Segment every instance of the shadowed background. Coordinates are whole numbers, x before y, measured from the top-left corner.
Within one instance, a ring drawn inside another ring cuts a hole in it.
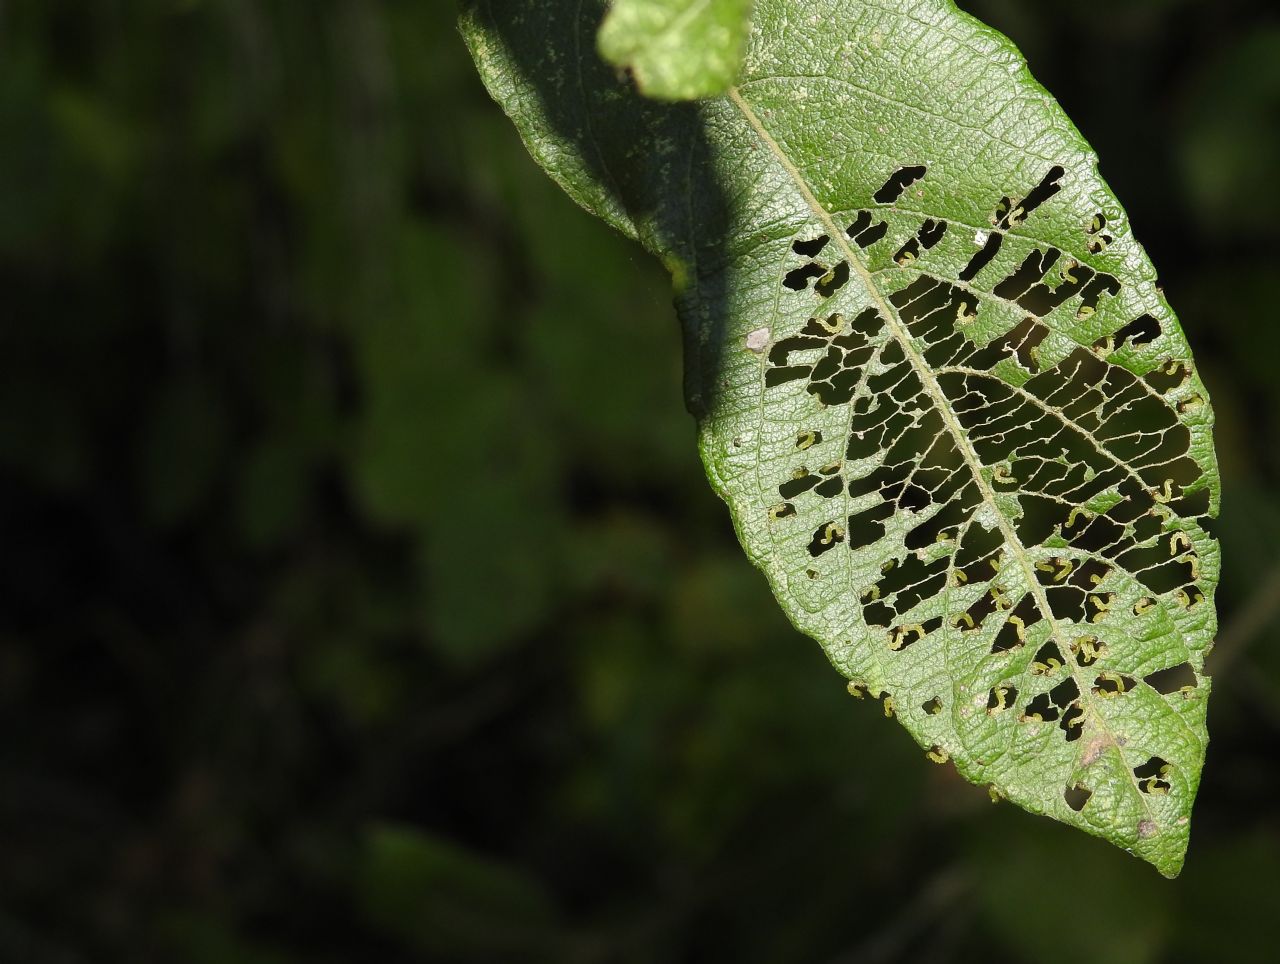
[[[971,0],[963,6],[1009,34],[1093,145],[1179,313],[1218,411],[1224,564],[1209,753],[1185,873],[1175,883],[1099,841],[999,804],[925,756],[875,702],[853,702],[815,643],[790,630],[702,476],[681,394],[680,339],[660,266],[577,208],[537,169],[475,76],[445,1],[61,0],[0,3],[0,961],[44,962],[667,961],[1172,961],[1271,954],[1280,880],[1280,332],[1273,311],[1280,272],[1280,16],[1239,0],[1083,0],[1058,9],[1034,0]]]

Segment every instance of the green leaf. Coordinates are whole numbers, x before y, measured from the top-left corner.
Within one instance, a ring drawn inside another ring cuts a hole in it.
[[[664,100],[689,100],[722,93],[735,81],[740,70],[750,26],[752,0],[615,0],[598,33],[599,53],[612,64],[632,70],[638,87],[646,96]]]
[[[691,105],[659,106],[640,97],[580,43],[598,24],[599,8],[552,0],[471,4],[462,28],[488,88],[516,123],[533,155],[578,201],[641,241],[671,268],[686,344],[688,404],[699,420],[702,457],[716,491],[729,503],[742,543],[796,626],[819,640],[855,695],[878,695],[931,757],[1015,803],[1110,840],[1175,876],[1182,864],[1207,741],[1205,656],[1217,631],[1212,599],[1219,568],[1217,543],[1204,529],[1220,500],[1209,403],[1182,332],[1122,208],[1098,174],[1094,154],[1007,40],[942,0],[906,0],[889,8],[856,0],[760,0],[741,81],[724,96]]]

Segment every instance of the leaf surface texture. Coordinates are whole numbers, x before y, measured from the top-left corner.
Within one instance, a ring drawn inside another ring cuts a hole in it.
[[[1211,407],[1182,332],[1118,201],[1098,175],[1096,157],[1008,40],[942,0],[876,4],[854,0],[758,0],[741,79],[722,96],[687,105],[659,105],[643,99],[607,65],[584,54],[602,17],[599,7],[547,0],[469,5],[462,26],[488,88],[514,120],[534,156],[578,201],[657,253],[672,271],[686,346],[688,404],[699,420],[701,453],[713,485],[730,506],[741,540],[795,625],[818,640],[855,695],[879,697],[932,758],[1015,803],[1113,841],[1173,876],[1181,868],[1207,740],[1204,658],[1216,631],[1213,597],[1219,566],[1217,543],[1204,528],[1219,506]]]

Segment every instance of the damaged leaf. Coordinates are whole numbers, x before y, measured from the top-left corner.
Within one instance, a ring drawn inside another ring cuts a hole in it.
[[[559,0],[474,0],[463,15],[463,30],[487,86],[518,127],[532,154],[578,202],[638,240],[671,268],[685,337],[688,405],[698,419],[701,451],[712,484],[729,505],[743,545],[795,625],[818,640],[855,695],[877,695],[932,759],[1008,800],[1114,842],[1172,876],[1182,867],[1207,739],[1204,658],[1214,639],[1218,545],[1205,529],[1220,499],[1209,401],[1183,334],[1120,204],[1098,174],[1096,157],[1008,40],[942,0],[909,0],[888,6],[853,0],[758,0],[741,78],[722,95],[691,105],[655,104],[590,52],[602,7]]]

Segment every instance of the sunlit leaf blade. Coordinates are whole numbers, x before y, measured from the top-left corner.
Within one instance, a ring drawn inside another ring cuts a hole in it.
[[[632,70],[637,86],[646,96],[666,100],[688,100],[722,93],[735,81],[741,66],[750,24],[752,0],[615,0],[598,33],[599,52],[608,62]]]
[[[533,154],[576,199],[642,241],[672,268],[686,341],[688,403],[699,419],[702,455],[714,487],[730,505],[743,545],[796,625],[819,640],[855,695],[881,697],[930,757],[1012,801],[1115,842],[1173,876],[1181,868],[1207,740],[1204,657],[1214,638],[1218,545],[1203,527],[1219,505],[1210,405],[1182,332],[1120,205],[1096,172],[1096,157],[1007,40],[941,0],[909,0],[884,6],[851,0],[759,0],[741,82],[721,97],[677,107],[648,103],[584,50],[601,10],[555,0],[492,1],[468,8],[463,29],[488,87],[514,120]]]

